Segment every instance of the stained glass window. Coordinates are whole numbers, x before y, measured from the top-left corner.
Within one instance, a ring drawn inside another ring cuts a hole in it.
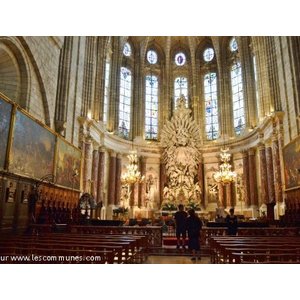
[[[176,65],[181,66],[183,66],[184,65],[186,61],[186,57],[184,53],[180,52],[181,53],[177,53],[175,56],[175,61]]]
[[[105,69],[105,79],[104,96],[103,113],[103,122],[106,123],[107,121],[108,110],[109,102],[109,86],[110,80],[109,82],[110,72],[110,64],[107,60],[106,62]]]
[[[123,54],[126,56],[131,56],[132,50],[131,52],[131,47],[129,43],[126,43],[124,46],[123,50]]]
[[[217,87],[217,74],[213,72],[209,72],[211,73],[207,73],[204,77],[204,90],[205,104],[206,132],[207,138],[208,140],[212,140],[217,139],[219,133],[218,110]]]
[[[208,62],[212,61],[212,60],[214,57],[214,52],[213,48],[207,48],[203,53],[203,55],[204,61]]]
[[[153,140],[157,139],[158,131],[158,80],[157,76],[151,75],[147,75],[146,78],[145,107],[145,138]]]
[[[255,82],[256,99],[257,107],[257,111],[259,111],[259,100],[258,87],[257,72],[256,58],[257,57],[253,56],[253,67]]]
[[[186,102],[186,107],[188,107],[188,81],[186,77],[177,77],[174,82],[174,108],[176,108],[176,102],[178,98],[180,98],[181,95],[184,95],[187,101]]]
[[[240,135],[245,126],[245,119],[244,102],[243,91],[242,72],[241,65],[239,61],[237,61],[232,65],[231,72],[231,77],[232,95],[233,111],[234,127],[236,134]]]
[[[121,67],[120,78],[120,92],[119,113],[119,132],[122,137],[127,138],[129,137],[130,128],[131,116],[131,86],[132,80],[131,71],[125,67]]]
[[[157,54],[154,50],[149,50],[147,53],[147,59],[150,64],[156,64],[158,59]]]
[[[233,53],[234,52],[238,50],[238,46],[235,38],[232,38],[230,42],[230,49]]]

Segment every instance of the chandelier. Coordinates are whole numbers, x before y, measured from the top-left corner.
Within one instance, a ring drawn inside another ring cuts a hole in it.
[[[234,181],[237,176],[236,172],[232,171],[231,170],[232,167],[229,162],[230,160],[231,154],[228,153],[229,149],[227,148],[223,148],[225,149],[221,149],[221,153],[220,156],[222,163],[219,168],[220,168],[220,170],[214,173],[213,176],[214,180],[219,183],[221,183],[224,185],[228,184]]]
[[[122,175],[121,180],[122,184],[127,185],[135,184],[136,183],[140,183],[144,181],[144,178],[138,170],[138,159],[137,155],[135,151],[131,151],[131,153],[127,156],[129,160],[129,164],[127,167],[127,171]]]

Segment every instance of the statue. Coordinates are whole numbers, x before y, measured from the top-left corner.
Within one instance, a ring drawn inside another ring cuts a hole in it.
[[[174,198],[174,202],[184,202],[181,204],[187,204],[188,201],[200,201],[199,191],[201,193],[199,183],[198,186],[194,184],[197,173],[199,161],[201,155],[200,150],[200,126],[190,117],[191,110],[186,107],[186,99],[182,94],[181,97],[177,99],[177,106],[171,121],[167,121],[162,130],[161,137],[161,144],[164,149],[163,155],[163,159],[166,165],[166,171],[168,178],[168,197],[165,197],[165,189],[164,192],[164,200]]]

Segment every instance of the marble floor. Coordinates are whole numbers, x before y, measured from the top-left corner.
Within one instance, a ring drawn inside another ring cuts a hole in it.
[[[210,257],[201,257],[201,260],[192,261],[190,256],[149,256],[147,260],[143,263],[148,264],[210,264]]]

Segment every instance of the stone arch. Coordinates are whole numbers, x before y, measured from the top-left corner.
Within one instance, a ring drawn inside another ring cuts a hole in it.
[[[36,61],[27,43],[23,37],[19,37],[18,39],[19,39],[26,52],[26,54],[28,57],[35,73],[36,74],[40,90],[42,96],[42,100],[44,112],[44,121],[47,126],[51,127],[51,123],[50,116],[48,101],[47,99],[45,87]],[[30,104],[29,102],[28,107]]]
[[[28,109],[29,94],[30,80],[30,69],[23,52],[23,50],[13,38],[7,37],[0,37],[0,91],[23,108]]]

